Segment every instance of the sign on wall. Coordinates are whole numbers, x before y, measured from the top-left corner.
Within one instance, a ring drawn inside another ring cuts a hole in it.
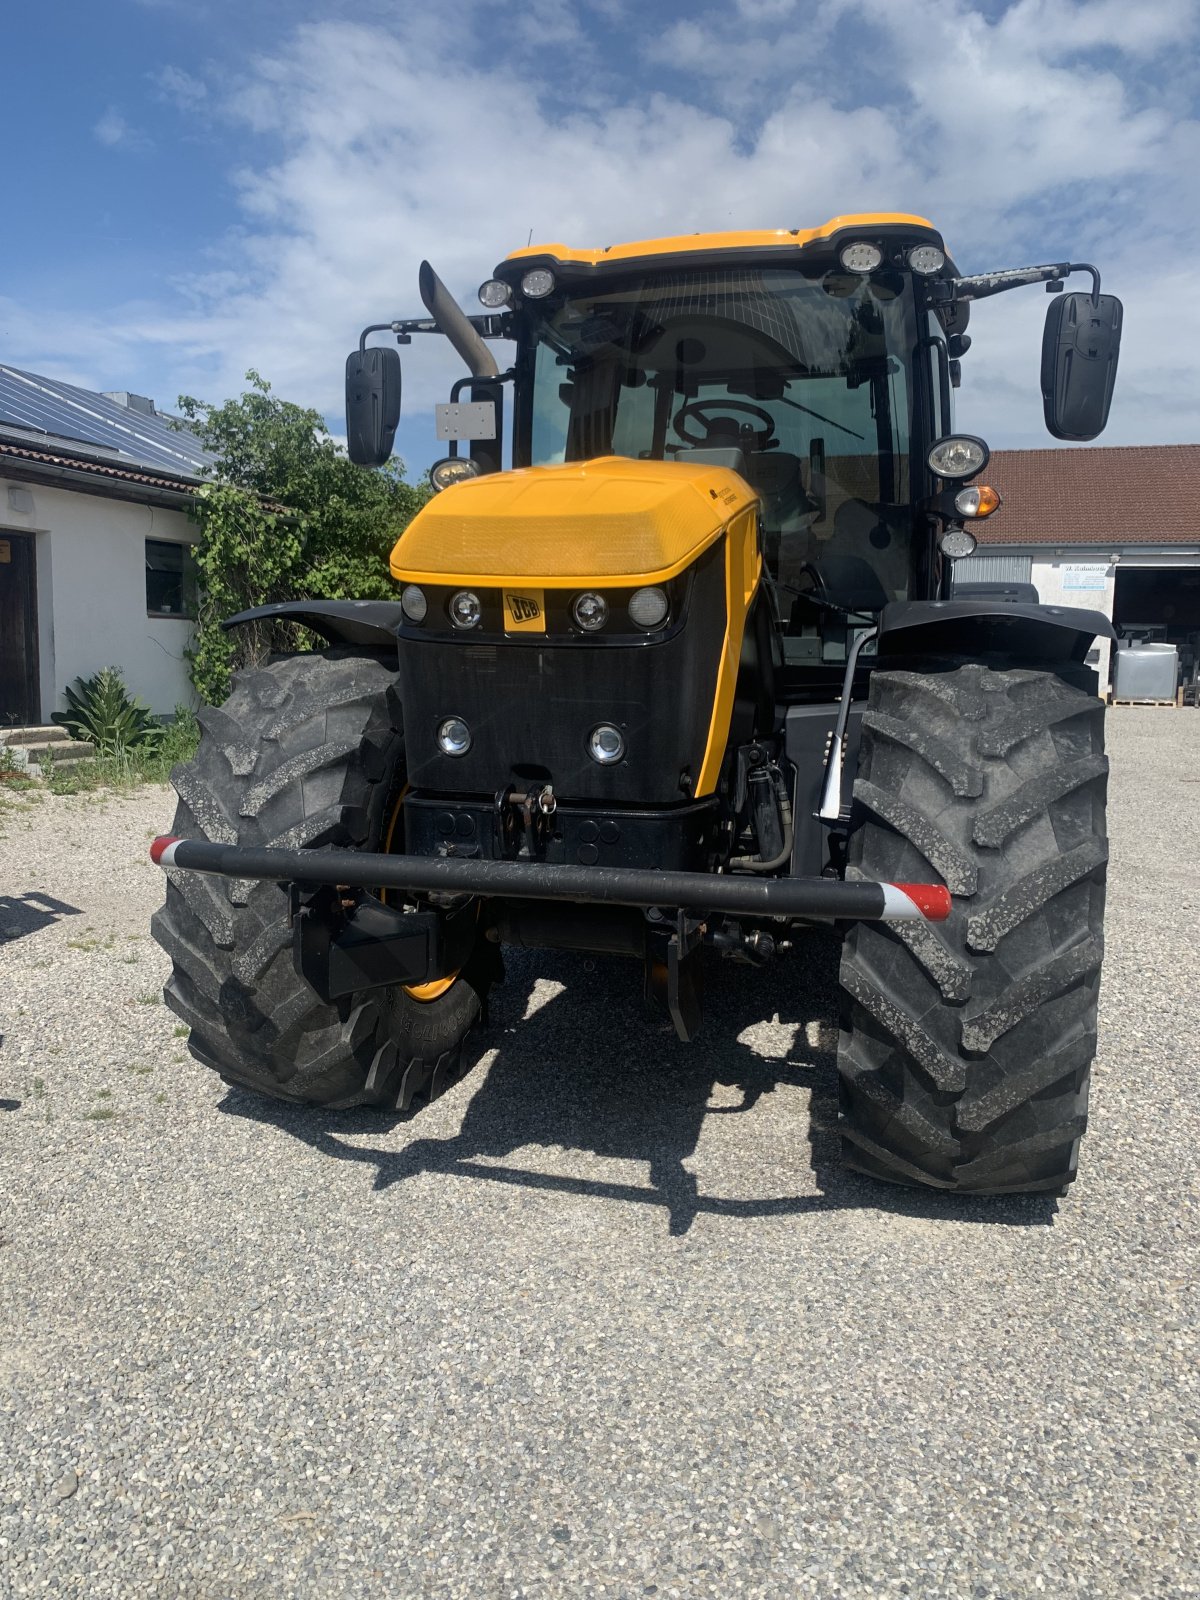
[[[1068,563],[1061,566],[1061,586],[1064,591],[1080,591],[1105,592],[1107,585],[1109,568],[1107,563]]]
[[[11,564],[11,542],[5,539],[0,539],[0,564]]]

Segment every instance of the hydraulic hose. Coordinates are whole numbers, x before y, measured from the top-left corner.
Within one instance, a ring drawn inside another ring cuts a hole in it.
[[[790,862],[794,844],[794,828],[792,808],[786,785],[778,769],[773,769],[772,782],[778,799],[784,844],[778,854],[770,859],[764,860],[752,857],[740,857],[731,859],[729,866],[739,872],[760,873],[776,872]]]

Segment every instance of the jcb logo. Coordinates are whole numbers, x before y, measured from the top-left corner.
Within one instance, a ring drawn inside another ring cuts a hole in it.
[[[539,589],[519,592],[504,590],[504,599],[506,618],[506,631],[544,634],[546,630],[544,611],[544,591]]]

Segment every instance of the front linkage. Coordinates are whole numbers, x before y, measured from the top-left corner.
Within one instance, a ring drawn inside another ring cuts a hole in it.
[[[949,890],[937,884],[852,882],[823,878],[757,878],[740,875],[411,856],[333,849],[312,851],[241,847],[163,836],[152,842],[151,857],[159,866],[239,879],[266,880],[289,884],[295,968],[327,1001],[363,989],[398,983],[420,985],[455,971],[474,932],[474,917],[462,915],[466,899],[561,902],[631,908],[645,912],[667,936],[665,956],[666,1004],[681,1038],[693,1037],[700,1018],[692,957],[706,936],[709,918],[738,917],[780,921],[944,921],[952,910]],[[392,890],[438,898],[438,910],[400,911],[381,902],[374,890]]]

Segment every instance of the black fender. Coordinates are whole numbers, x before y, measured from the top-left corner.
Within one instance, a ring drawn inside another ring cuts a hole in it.
[[[881,610],[878,657],[924,655],[972,656],[997,653],[1015,660],[1083,662],[1097,637],[1117,638],[1110,620],[1097,610],[1029,603],[967,598],[958,600],[892,602]]]
[[[290,621],[308,628],[333,644],[359,645],[372,650],[397,649],[397,631],[403,620],[400,602],[373,600],[313,600],[279,602],[249,609],[223,620],[221,626],[227,631],[241,625],[267,619]]]

